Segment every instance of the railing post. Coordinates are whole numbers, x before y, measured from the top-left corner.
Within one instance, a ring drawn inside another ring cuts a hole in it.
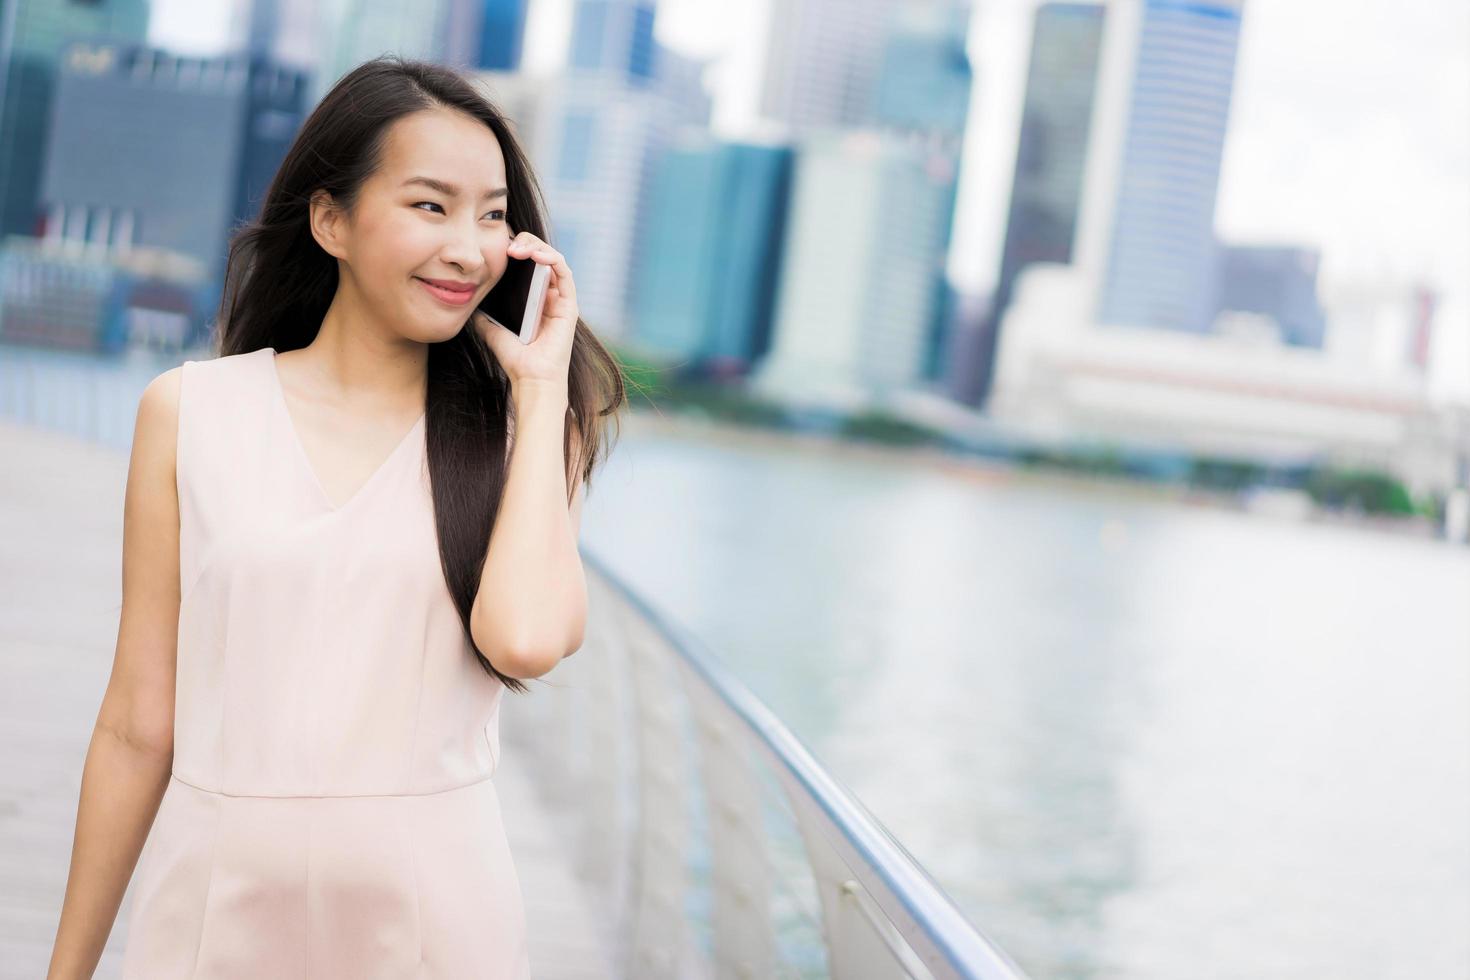
[[[737,980],[765,980],[775,974],[775,945],[770,904],[770,861],[764,845],[763,804],[752,766],[750,743],[727,710],[712,696],[702,679],[689,673],[687,667],[680,671],[698,735],[701,754],[700,770],[708,819],[712,886],[714,964],[716,977]]]
[[[631,913],[629,881],[632,830],[636,825],[635,801],[625,800],[623,790],[633,784],[634,748],[624,728],[625,709],[633,695],[626,681],[630,658],[616,603],[598,580],[589,581],[589,620],[584,648],[563,663],[543,683],[549,689],[525,700],[528,708],[540,708],[536,733],[520,751],[534,752],[551,778],[543,779],[543,795],[557,815],[566,819],[568,837],[576,842],[575,865],[579,880],[598,891],[598,900],[607,913],[609,940],[625,958],[630,950]]]
[[[632,946],[627,976],[641,980],[682,980],[705,975],[705,965],[691,941],[685,904],[689,839],[687,782],[686,731],[681,715],[683,705],[675,660],[665,652],[663,640],[631,610],[620,610],[621,632],[626,636],[635,700],[639,810],[635,835]]]
[[[620,628],[615,602],[599,585],[589,585],[589,650],[580,651],[562,667],[577,679],[578,711],[584,721],[579,754],[589,762],[582,776],[580,806],[585,815],[581,820],[579,871],[587,880],[600,884],[612,924],[611,939],[624,957],[631,951],[628,937],[632,909],[629,901],[631,830],[637,817],[621,791],[632,784],[636,762],[622,723],[631,695],[625,676],[630,662],[626,636]]]

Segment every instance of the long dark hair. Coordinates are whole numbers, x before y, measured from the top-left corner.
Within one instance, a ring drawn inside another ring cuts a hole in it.
[[[388,129],[395,120],[417,111],[439,107],[458,110],[484,123],[498,140],[505,162],[511,235],[527,230],[550,244],[539,186],[527,159],[500,110],[461,75],[446,66],[389,55],[365,62],[342,77],[307,118],[268,188],[257,217],[232,234],[215,337],[221,357],[271,347],[281,351],[305,347],[315,337],[337,289],[338,261],[319,246],[310,231],[308,202],[315,191],[326,191],[338,206],[351,211],[364,181],[379,167]],[[470,643],[482,667],[513,691],[524,692],[526,684],[497,670],[470,637],[470,613],[506,480],[507,414],[511,409],[509,380],[473,325],[469,325],[450,340],[428,345],[426,438],[441,567]],[[568,376],[569,409],[562,445],[568,473],[568,506],[580,480],[589,486],[594,468],[606,457],[605,429],[626,400],[626,380],[619,362],[578,318]],[[513,262],[479,307],[507,326],[521,323],[525,290],[520,261]],[[581,458],[572,459],[572,427],[580,436]]]

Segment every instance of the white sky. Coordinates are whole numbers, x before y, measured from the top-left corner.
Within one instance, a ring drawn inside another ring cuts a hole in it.
[[[1222,174],[1216,226],[1227,240],[1318,245],[1324,254],[1320,280],[1324,296],[1365,281],[1421,278],[1442,294],[1435,338],[1433,388],[1440,395],[1470,402],[1470,4],[1460,0],[1357,0],[1246,0],[1235,90]],[[1032,11],[1038,0],[977,0],[968,43],[976,80],[959,195],[950,273],[963,288],[986,289],[995,277],[1015,149]],[[705,81],[715,98],[715,131],[737,137],[754,115],[769,1],[659,0],[658,39],[682,52],[714,60]],[[154,0],[151,42],[193,52],[215,52],[227,43],[232,0]],[[555,66],[570,15],[571,0],[533,0],[526,55],[531,68]]]

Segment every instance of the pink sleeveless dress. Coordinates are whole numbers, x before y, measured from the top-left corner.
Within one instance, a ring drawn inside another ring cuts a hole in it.
[[[479,667],[452,603],[439,563],[422,415],[366,483],[345,503],[334,507],[314,472],[291,419],[271,347],[253,352],[184,363],[178,429],[177,486],[180,504],[180,583],[173,772],[134,875],[122,974],[125,980],[395,980],[529,977],[528,952],[521,892],[492,779],[499,758],[498,711],[505,687]]]

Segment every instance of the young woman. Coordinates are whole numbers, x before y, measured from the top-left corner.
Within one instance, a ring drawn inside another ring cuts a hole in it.
[[[266,194],[259,217],[232,240],[215,356],[163,372],[141,395],[125,499],[123,603],[114,665],[84,768],[73,856],[49,976],[90,977],[137,865],[122,975],[139,980],[198,978],[525,978],[529,971],[521,894],[491,777],[499,761],[498,710],[505,687],[519,692],[582,644],[587,591],[576,543],[583,491],[604,448],[602,423],[624,403],[624,375],[579,317],[572,270],[547,240],[535,177],[501,113],[454,71],[424,63],[383,57],[345,75],[307,120]],[[538,262],[553,269],[540,331],[528,346],[503,324],[520,324],[526,277]]]

